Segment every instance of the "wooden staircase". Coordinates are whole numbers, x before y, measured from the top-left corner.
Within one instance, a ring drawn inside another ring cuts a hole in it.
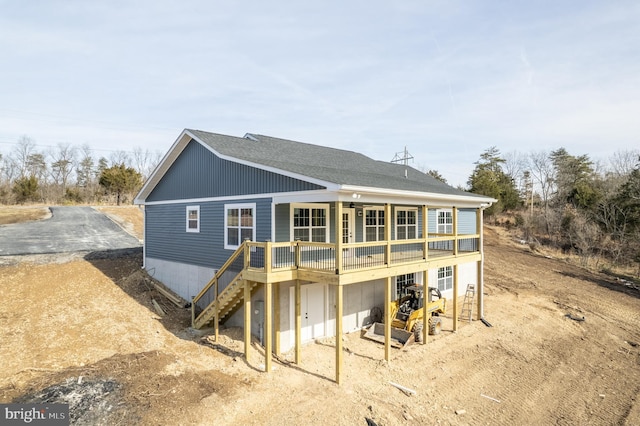
[[[243,278],[243,274],[247,266],[244,258],[245,248],[243,243],[233,254],[209,282],[192,301],[192,327],[198,329],[202,328],[208,324],[213,320],[217,313],[218,317],[218,321],[223,321],[227,316],[233,312],[244,299],[244,289],[245,281]],[[196,316],[196,308],[203,303],[199,303],[203,300],[214,299],[204,307],[200,313]],[[218,294],[218,286],[221,280],[227,280],[231,277],[226,287]],[[257,283],[251,282],[251,291],[257,286]]]

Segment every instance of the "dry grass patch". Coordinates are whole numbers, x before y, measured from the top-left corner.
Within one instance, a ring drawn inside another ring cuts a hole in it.
[[[124,229],[132,235],[142,240],[143,236],[143,209],[137,206],[97,206],[96,209],[110,217],[114,221],[120,225]]]
[[[0,206],[0,225],[3,225],[26,222],[45,219],[50,217],[51,213],[48,207],[40,206]]]

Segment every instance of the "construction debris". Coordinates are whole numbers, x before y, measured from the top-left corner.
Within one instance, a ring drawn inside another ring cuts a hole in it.
[[[391,382],[388,383],[397,388],[406,394],[407,396],[416,395],[416,391],[398,384]]]
[[[497,403],[501,403],[501,401],[495,398],[488,396],[484,394],[480,394],[480,396],[488,399],[493,401]]]
[[[585,321],[585,317],[584,316],[580,317],[570,314],[572,313],[567,313],[565,316],[570,319],[576,321],[581,322]]]
[[[177,306],[177,307],[182,308],[184,305],[183,301],[177,296],[173,294],[159,285],[155,283],[154,284],[154,288],[160,293]]]
[[[154,307],[156,311],[160,316],[164,316],[166,315],[164,311],[155,299],[152,298],[151,300]]]

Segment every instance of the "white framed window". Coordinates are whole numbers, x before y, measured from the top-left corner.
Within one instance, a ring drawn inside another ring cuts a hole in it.
[[[364,241],[384,241],[385,218],[384,215],[385,212],[383,207],[364,208],[364,219],[363,223],[364,229]]]
[[[400,275],[396,276],[396,300],[400,299],[408,294],[406,288],[417,283],[416,280],[416,273],[411,273],[409,274]]]
[[[225,249],[236,249],[241,245],[243,241],[247,239],[255,242],[256,228],[256,203],[248,203],[246,204],[231,204],[225,205],[225,221],[224,225],[225,229],[224,243]]]
[[[325,204],[291,204],[291,241],[329,242],[329,205]]]
[[[199,233],[200,231],[200,206],[186,206],[186,232]]]
[[[453,289],[453,270],[452,266],[448,266],[444,267],[438,269],[438,278],[437,283],[439,291],[445,291]]]
[[[444,209],[442,210],[437,210],[437,227],[436,232],[440,234],[453,234],[453,217],[452,210],[448,209]]]
[[[403,208],[396,208],[396,240],[414,239],[418,237],[417,226],[417,209]]]

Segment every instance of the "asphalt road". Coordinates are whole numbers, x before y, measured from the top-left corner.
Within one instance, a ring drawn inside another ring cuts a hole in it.
[[[25,223],[0,226],[0,256],[35,254],[43,254],[85,251],[103,251],[141,247],[139,240],[126,232],[106,216],[90,207],[64,207],[50,207],[52,215],[49,219]]]

